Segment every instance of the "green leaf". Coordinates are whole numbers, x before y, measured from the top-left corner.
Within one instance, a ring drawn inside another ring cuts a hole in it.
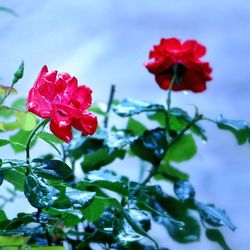
[[[166,112],[165,110],[161,110],[159,111],[151,112],[147,114],[148,118],[151,120],[155,121],[163,128],[167,127],[166,126],[166,118],[167,120]]]
[[[18,15],[15,11],[11,9],[6,7],[0,6],[0,11],[8,13],[15,16],[19,16]]]
[[[107,104],[103,102],[96,102],[95,104],[94,102],[88,110],[91,112],[95,113],[99,115],[106,116],[107,106]]]
[[[0,247],[13,246],[20,246],[25,245],[28,240],[28,237],[18,236],[0,236]]]
[[[1,130],[4,131],[8,131],[15,130],[19,128],[19,124],[18,121],[15,121],[11,122],[2,122],[1,125]]]
[[[30,250],[65,250],[65,248],[60,246],[48,246],[44,247],[31,247]]]
[[[143,135],[133,142],[131,146],[131,150],[138,156],[142,159],[150,162],[154,165],[158,165],[159,163],[162,159],[164,155],[167,148],[167,143],[166,139],[165,132],[163,129],[157,128],[158,129],[149,130],[145,131]]]
[[[83,216],[80,210],[72,209],[68,208],[66,209],[51,208],[45,212],[49,213],[48,214],[56,216],[60,216],[61,217],[63,222],[66,227],[72,227],[76,225],[82,221],[80,220],[84,217]]]
[[[143,112],[148,112],[152,111],[165,110],[164,106],[163,105],[153,104],[146,102],[145,102],[134,100],[130,98],[126,98],[119,104],[113,107],[113,111],[118,115],[124,117],[131,116],[142,113]]]
[[[166,179],[173,180],[175,181],[180,179],[183,180],[187,180],[189,179],[189,175],[188,174],[183,172],[176,168],[171,165],[170,164],[170,163],[166,161],[162,161],[158,170],[158,174],[154,176],[154,178],[159,179]]]
[[[238,144],[243,144],[247,142],[248,140],[250,143],[250,128],[248,123],[242,120],[231,120],[224,118],[221,114],[219,117],[218,115],[216,122],[217,122],[217,126],[221,129],[227,130],[233,133],[237,140]]]
[[[17,153],[25,150],[26,144],[30,134],[33,131],[27,131],[19,130],[16,134],[10,137],[10,139],[13,143],[11,145],[15,152],[17,152]]]
[[[207,229],[206,231],[206,235],[209,240],[216,242],[221,246],[223,250],[229,250],[231,249],[227,244],[222,234],[219,230],[215,229]]]
[[[59,191],[57,190],[53,187],[46,184],[43,179],[35,175],[31,174],[26,177],[26,179],[24,187],[24,193],[31,205],[39,209],[47,208],[51,206],[57,198]]]
[[[138,240],[138,237],[131,232],[131,228],[139,235],[140,235],[149,239],[154,243],[155,247],[155,249],[158,249],[159,247],[157,243],[153,238],[148,235],[142,227],[139,220],[138,219],[138,212],[135,217],[135,214],[132,214],[125,211],[124,212],[124,217],[128,223],[131,227],[132,228],[127,227],[128,230],[125,231],[125,235],[126,237],[123,236],[124,240],[127,241],[128,241],[128,237],[127,236],[128,234],[131,239],[137,238],[136,241]],[[120,239],[121,241],[121,237],[120,235]],[[133,239],[132,241],[134,241]],[[126,227],[125,228],[126,230]]]
[[[212,205],[208,205],[200,202],[196,202],[196,206],[198,211],[200,215],[202,220],[213,226],[226,226],[230,228],[233,232],[236,228],[236,226],[232,223],[230,219],[227,215],[224,210],[217,208],[216,207]]]
[[[62,144],[65,142],[63,141],[54,135],[54,134],[46,132],[42,132],[38,134],[38,137],[42,139],[46,142],[51,142],[57,144]]]
[[[8,219],[4,211],[2,210],[0,210],[0,221],[5,220],[7,220]]]
[[[163,162],[164,164],[164,161],[168,161],[181,162],[189,160],[196,154],[197,150],[197,148],[195,142],[192,135],[190,134],[186,134],[188,135],[184,135],[171,146],[168,150],[163,160]]]
[[[74,174],[72,170],[67,164],[62,161],[58,160],[47,160],[35,159],[32,161],[36,163],[36,164],[34,168],[34,172],[38,174],[44,178],[51,179],[66,179]]]
[[[15,100],[11,105],[12,108],[15,109],[19,110],[26,111],[26,99],[24,98],[19,98]]]
[[[125,155],[125,151],[124,150],[114,149],[110,149],[106,147],[104,147],[92,153],[85,155],[84,158],[83,162],[81,164],[83,171],[86,172],[97,169],[110,163],[113,161],[117,158],[123,159]]]
[[[176,181],[174,185],[174,191],[179,200],[183,202],[192,199],[194,199],[195,195],[195,191],[193,187],[189,182],[181,180],[177,181]]]
[[[4,173],[4,179],[14,185],[17,190],[21,191],[25,190],[24,189],[25,176],[23,172],[13,169],[14,170],[10,170]]]
[[[174,226],[175,226],[181,230],[182,230],[185,225],[185,223],[181,221],[177,220],[172,217],[165,211],[164,212],[162,208],[158,210],[162,211],[161,212],[151,207],[144,202],[140,201],[138,202],[139,208],[140,208],[150,212],[159,223],[160,219],[160,218],[164,218],[166,220]],[[155,206],[159,208],[161,206],[158,204]]]
[[[5,106],[1,106],[0,109],[0,116],[6,118],[10,118],[13,114],[14,116],[14,111],[11,107]]]
[[[109,148],[113,148],[122,149],[131,144],[137,137],[129,135],[128,135],[123,131],[110,131],[107,135],[107,136],[104,141],[104,144],[108,146]]]
[[[76,189],[68,187],[66,187],[65,194],[69,200],[71,204],[74,208],[84,208],[90,205],[93,200],[96,194],[95,192],[83,191]]]
[[[98,220],[102,215],[104,212],[105,208],[110,207],[115,207],[118,211],[122,211],[122,208],[119,202],[114,198],[108,198],[97,196],[96,195],[92,203],[86,208],[82,210],[82,212],[84,216],[89,222],[93,222]]]
[[[24,72],[24,62],[22,61],[14,75],[14,77],[12,81],[12,83],[13,85],[17,83],[23,76]]]
[[[135,119],[131,117],[128,120],[127,126],[127,130],[130,131],[135,135],[142,136],[143,134],[147,129],[144,125],[144,124],[141,123]]]
[[[11,143],[9,140],[4,139],[0,139],[0,147],[6,146],[7,145]]]
[[[18,127],[25,131],[30,131],[34,129],[36,125],[37,124],[35,115],[31,113],[22,111],[16,111],[15,113],[17,121],[19,125]]]
[[[134,221],[135,219],[146,232],[150,230],[151,226],[151,218],[149,213],[145,211],[136,209],[129,209],[128,211],[129,215],[133,218]]]
[[[10,88],[10,86],[0,85],[0,96],[4,98],[10,94],[17,94],[17,93],[16,89],[11,86]]]
[[[128,178],[121,176],[118,175],[113,171],[106,169],[105,170],[101,169],[102,170],[97,170],[91,171],[86,174],[85,179],[88,183],[89,184],[93,184],[101,188],[103,188],[108,189],[121,194],[126,195],[128,194]],[[77,185],[81,185],[81,181],[80,183]]]
[[[189,215],[184,215],[181,219],[179,218],[183,223],[184,221],[185,226],[182,228],[181,229],[177,227],[168,221],[169,220],[158,221],[158,223],[162,223],[166,227],[169,234],[175,241],[182,243],[187,243],[197,241],[199,241],[200,237],[200,228],[199,223],[196,221],[197,220]]]
[[[181,202],[174,198],[165,194],[160,188],[148,189],[148,195],[142,198],[148,206],[149,206],[158,212],[151,213],[154,219],[158,224],[162,224],[166,229],[171,237],[176,241],[181,243],[185,243],[189,242],[198,241],[200,237],[200,226],[196,219],[192,217],[189,213],[189,208],[186,203]]]
[[[170,128],[176,131],[180,131],[186,127],[186,126],[192,122],[193,118],[189,116],[189,114],[185,111],[179,108],[171,108],[170,115]],[[191,133],[192,132],[203,139],[205,141],[207,140],[206,133],[205,135],[205,131],[199,124],[195,123],[190,129]]]

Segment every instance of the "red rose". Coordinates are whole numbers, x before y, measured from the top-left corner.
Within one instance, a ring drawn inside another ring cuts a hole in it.
[[[91,106],[92,100],[91,93],[92,95],[92,90],[85,85],[79,86],[76,78],[71,76],[67,73],[59,73],[56,71],[48,71],[47,66],[44,66],[38,76],[32,88],[30,89],[27,101],[27,110],[45,119],[51,119],[50,126],[51,131],[58,137],[68,143],[72,138],[72,130],[71,126],[81,131],[84,136],[93,134],[97,127],[97,117],[86,110]]]
[[[169,89],[170,83],[175,73],[176,80],[174,84],[172,89],[175,91],[186,90],[190,90],[194,92],[203,92],[206,88],[206,81],[212,80],[210,74],[213,71],[207,62],[203,62],[199,59],[205,55],[206,51],[205,47],[194,40],[188,40],[182,43],[178,39],[174,38],[168,39],[162,39],[159,45],[154,46],[149,55],[149,59],[155,59],[151,62],[145,63],[145,65],[149,72],[155,75],[156,81],[162,89]]]

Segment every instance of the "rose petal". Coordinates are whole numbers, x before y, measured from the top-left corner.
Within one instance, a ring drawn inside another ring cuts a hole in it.
[[[164,47],[164,49],[168,50],[173,51],[181,50],[182,48],[182,46],[180,40],[176,38],[172,38],[166,39],[162,38],[164,39],[161,39],[160,45]]]
[[[48,69],[46,65],[44,65],[38,75],[37,79],[36,79],[33,87],[36,88],[40,86],[38,85],[42,82],[41,81],[44,77],[44,76],[48,71]]]
[[[72,96],[71,103],[74,107],[78,108],[83,111],[90,107],[92,103],[92,98],[91,93],[92,95],[92,90],[88,87],[84,85],[80,86],[79,86],[75,92],[74,92]]]
[[[64,141],[68,143],[72,140],[73,134],[72,136],[72,131],[71,126],[60,127],[55,123],[51,119],[50,125],[50,129],[52,132],[54,134],[59,138]]]
[[[27,100],[27,110],[39,116],[40,117],[45,119],[50,118],[51,114],[51,109],[52,109],[51,105],[52,105],[50,101],[46,100],[34,87],[30,89]]]
[[[54,103],[53,106],[52,113],[51,117],[56,124],[60,127],[66,126],[70,125],[73,118],[78,118],[81,116],[81,112],[77,109],[71,106],[63,104],[58,103]]]
[[[72,124],[73,128],[74,127],[78,130],[82,131],[82,134],[85,136],[94,134],[95,130],[96,131],[98,124],[97,118],[94,114],[87,112],[85,113],[84,113],[80,119],[73,119]]]
[[[200,44],[196,42],[198,41],[192,40],[187,40],[187,41],[183,43],[183,48],[188,50],[192,50],[194,54],[195,57],[199,58],[205,55],[206,54],[206,50],[205,46],[204,46]]]

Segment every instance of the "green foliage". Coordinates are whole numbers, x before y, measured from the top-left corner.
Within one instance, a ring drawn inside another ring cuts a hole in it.
[[[230,219],[227,215],[224,210],[214,207],[216,206],[211,205],[207,205],[200,202],[197,202],[196,204],[198,211],[200,214],[202,220],[213,226],[226,226],[230,228],[233,232],[236,228],[236,226],[232,223]]]
[[[19,213],[16,218],[8,219],[4,211],[0,209],[0,249],[62,250],[64,245],[77,250],[91,250],[93,242],[106,249],[128,250],[133,249],[145,250],[162,249],[151,235],[155,223],[164,226],[163,238],[165,233],[178,243],[188,243],[199,241],[204,229],[208,239],[218,244],[224,249],[229,249],[222,234],[216,227],[226,226],[232,230],[237,229],[224,211],[212,205],[208,205],[196,200],[196,191],[189,181],[189,176],[183,169],[184,163],[194,157],[198,151],[195,140],[197,136],[207,141],[205,130],[199,123],[203,120],[209,120],[198,113],[197,107],[193,118],[185,110],[175,107],[168,110],[162,105],[139,101],[128,98],[122,101],[115,101],[111,99],[112,106],[101,103],[94,104],[89,110],[105,118],[104,127],[100,123],[95,135],[84,137],[74,130],[74,139],[67,145],[51,133],[44,131],[48,120],[43,120],[38,124],[35,116],[26,111],[26,99],[18,99],[8,106],[0,105],[0,132],[8,131],[7,135],[0,139],[0,147],[10,145],[15,153],[24,152],[26,157],[19,159],[0,159],[0,185],[5,181],[13,185],[6,188],[7,197],[0,196],[1,201],[0,206],[4,209],[6,204],[13,201],[22,192],[35,210],[31,213]],[[231,131],[237,139],[240,145],[249,141],[249,126],[245,121],[230,120],[219,116],[216,123],[219,128]],[[41,139],[56,151],[49,150],[45,155],[32,159],[29,154],[32,146]],[[1,86],[2,94],[1,105],[11,92],[15,92],[13,87],[23,76],[24,65],[22,63],[16,72],[11,87]],[[123,120],[121,128],[114,124],[110,126],[111,110]],[[161,186],[162,181],[173,187],[173,195],[168,194]],[[122,167],[124,172],[134,170],[133,176],[123,176],[118,173]],[[122,164],[122,160],[127,161],[130,156],[137,160]],[[143,239],[148,239],[152,246],[143,245]],[[134,176],[134,172],[141,172],[140,177]],[[144,167],[139,171],[135,163]],[[156,185],[149,184],[153,177]],[[205,228],[205,223],[210,226]]]
[[[54,202],[57,198],[59,191],[57,190],[53,187],[49,185],[41,178],[33,174],[29,174],[26,178],[24,185],[24,193],[30,204],[36,208],[40,209],[45,208],[49,208]]]
[[[152,111],[165,110],[164,106],[163,105],[153,104],[146,102],[145,102],[134,100],[130,98],[127,98],[123,100],[118,104],[113,107],[113,111],[117,114],[122,117],[126,117],[131,116],[142,113],[143,112],[148,112]]]
[[[233,133],[234,136],[236,137],[238,144],[243,144],[247,142],[250,142],[250,128],[248,123],[242,120],[232,120],[224,118],[221,114],[220,116],[218,116],[216,121],[219,128],[222,129],[227,130]]]
[[[44,178],[49,179],[66,179],[73,175],[73,171],[72,170],[65,162],[57,160],[48,160],[34,159],[33,161],[35,164],[34,168],[34,172]]]
[[[193,199],[195,195],[195,191],[193,187],[189,182],[181,180],[177,181],[176,181],[174,185],[174,191],[176,195],[180,201],[186,201],[190,199]]]
[[[140,137],[132,143],[131,148],[134,154],[138,156],[143,160],[151,162],[154,165],[158,165],[160,161],[161,161],[164,155],[167,148],[167,143],[165,133],[166,132],[162,129],[158,128],[153,130],[148,130],[144,132],[143,136]]]
[[[95,196],[95,197],[92,203],[86,208],[82,211],[84,216],[89,222],[93,222],[98,220],[102,215],[107,207],[113,207],[120,211],[122,210],[122,208],[119,202],[114,198],[110,198]]]

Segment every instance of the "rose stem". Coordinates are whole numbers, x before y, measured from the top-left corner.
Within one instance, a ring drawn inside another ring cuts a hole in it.
[[[111,108],[114,97],[115,91],[115,86],[113,83],[111,86],[109,98],[107,107],[106,114],[104,121],[104,128],[107,128],[108,126],[109,117],[109,113]]]

